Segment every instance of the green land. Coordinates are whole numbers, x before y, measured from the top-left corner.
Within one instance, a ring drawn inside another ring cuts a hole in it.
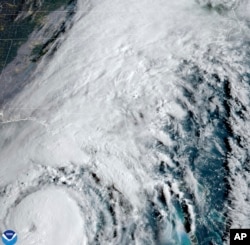
[[[73,0],[53,0],[55,1],[47,0],[40,1],[38,0],[7,0],[5,1],[1,1],[0,6],[0,74],[4,67],[9,63],[16,57],[18,48],[27,40],[29,36],[36,27],[43,25],[43,20],[45,16],[63,6],[67,6]],[[39,51],[39,46],[34,50],[34,54]]]

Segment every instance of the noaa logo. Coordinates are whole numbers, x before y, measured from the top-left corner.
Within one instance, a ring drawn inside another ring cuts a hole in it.
[[[2,240],[5,245],[14,245],[17,241],[17,235],[14,231],[10,230],[6,230],[2,235]]]

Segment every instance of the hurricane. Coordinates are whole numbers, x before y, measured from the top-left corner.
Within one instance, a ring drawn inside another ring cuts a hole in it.
[[[86,244],[152,245],[229,244],[229,230],[233,228],[245,228],[250,226],[250,143],[250,21],[250,2],[242,0],[139,0],[78,0],[68,29],[59,37],[55,51],[52,46],[29,75],[25,76],[25,85],[9,99],[2,94],[0,133],[0,204],[1,230],[11,228],[18,232],[19,245]],[[4,87],[8,88],[8,83],[12,78],[7,71],[3,70]]]

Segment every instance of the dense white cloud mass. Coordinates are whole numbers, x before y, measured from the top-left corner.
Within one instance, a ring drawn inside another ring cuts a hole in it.
[[[86,240],[82,231],[83,227],[83,221],[77,206],[63,191],[51,188],[35,192],[26,197],[16,206],[7,219],[8,220],[7,225],[10,227],[15,227],[19,234],[24,234],[18,243],[23,245],[34,243],[43,245],[48,244],[86,244]]]
[[[45,57],[37,69],[33,81],[3,108],[3,122],[0,126],[1,165],[0,180],[2,199],[0,217],[6,219],[1,229],[10,224],[20,232],[21,244],[118,244],[187,244],[200,242],[195,230],[210,226],[213,221],[216,226],[241,213],[240,223],[249,226],[249,204],[244,198],[249,197],[249,177],[245,176],[243,161],[247,166],[249,123],[249,61],[247,52],[249,36],[248,15],[249,3],[243,1],[239,7],[231,10],[236,1],[197,1],[202,4],[222,5],[229,9],[222,13],[201,8],[194,0],[138,0],[86,1],[80,0],[73,27],[66,35],[66,40],[51,59]],[[219,204],[224,185],[219,177],[213,183],[212,177],[224,172],[225,161],[231,190],[227,197],[232,199],[230,208],[232,215],[227,208],[230,203]],[[206,239],[222,245],[222,234],[216,235],[211,231]],[[238,116],[236,108],[245,108],[244,121]],[[59,242],[53,236],[55,226],[62,230],[62,234],[57,233]],[[243,147],[239,148],[234,137],[240,135]],[[64,240],[66,229],[73,236],[72,240]],[[235,218],[227,224],[237,226],[239,221]],[[46,223],[42,216],[50,217],[53,221]],[[219,197],[217,202],[212,195],[218,192]],[[69,193],[53,188],[65,188]],[[235,162],[242,171],[237,172]],[[36,230],[32,230],[32,225],[35,221]],[[246,159],[240,159],[243,151]],[[224,118],[231,122],[230,127]],[[228,102],[232,108],[228,111]],[[81,206],[77,207],[73,200]]]
[[[203,6],[208,6],[216,8],[218,7],[226,9],[231,9],[239,5],[242,0],[196,0],[197,2]]]

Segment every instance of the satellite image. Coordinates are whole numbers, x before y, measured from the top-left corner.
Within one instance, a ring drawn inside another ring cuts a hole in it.
[[[4,245],[211,245],[250,244],[250,233],[235,233],[234,240],[230,234],[233,229],[250,229],[250,0],[0,0],[0,230]]]

